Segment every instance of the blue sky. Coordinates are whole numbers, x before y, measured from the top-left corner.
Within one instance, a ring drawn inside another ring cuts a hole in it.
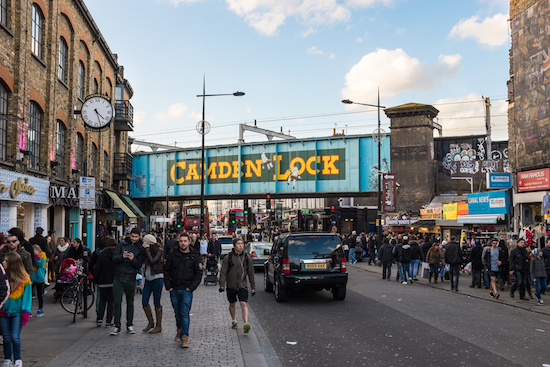
[[[347,130],[347,134],[369,134],[376,126],[376,112],[371,108],[345,105],[340,102],[344,98],[359,102],[376,104],[376,87],[380,86],[381,104],[389,107],[410,102],[432,104],[440,110],[439,123],[444,127],[444,135],[466,135],[484,132],[484,111],[481,95],[492,99],[493,140],[506,140],[506,82],[509,77],[508,53],[510,46],[508,22],[509,0],[117,0],[87,0],[86,4],[113,52],[118,54],[119,63],[125,67],[125,76],[134,87],[135,128],[131,136],[149,141],[185,147],[200,145],[200,137],[195,130],[202,108],[202,100],[195,95],[202,93],[202,78],[206,76],[206,94],[245,92],[245,97],[211,97],[206,99],[206,119],[213,127],[206,139],[208,145],[234,144],[238,139],[238,123],[252,123],[256,118],[259,127],[288,132],[299,138],[332,135],[332,129]],[[264,136],[246,132],[246,142],[266,140]],[[390,123],[383,114],[382,125]]]

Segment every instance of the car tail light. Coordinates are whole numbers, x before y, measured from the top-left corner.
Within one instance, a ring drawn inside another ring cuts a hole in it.
[[[283,264],[282,266],[284,275],[285,274],[290,274],[290,263],[289,259],[283,259]]]
[[[256,258],[257,258],[257,254],[253,251],[251,253],[251,257]]]
[[[341,272],[345,272],[347,271],[346,266],[346,260],[344,256],[341,260]]]

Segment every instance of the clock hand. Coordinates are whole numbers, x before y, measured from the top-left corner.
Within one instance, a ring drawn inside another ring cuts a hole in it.
[[[101,125],[100,116],[98,112],[97,111],[96,109],[95,111],[97,115],[98,122],[98,126],[100,126]]]
[[[104,119],[103,116],[101,116],[97,110],[96,108],[95,110],[96,114],[103,119]]]

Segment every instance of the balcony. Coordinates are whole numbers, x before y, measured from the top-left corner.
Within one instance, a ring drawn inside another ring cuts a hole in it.
[[[115,153],[114,157],[113,176],[113,180],[115,181],[132,180],[132,155],[128,153]]]
[[[131,103],[127,100],[117,100],[115,103],[115,130],[120,131],[133,131],[133,107]]]

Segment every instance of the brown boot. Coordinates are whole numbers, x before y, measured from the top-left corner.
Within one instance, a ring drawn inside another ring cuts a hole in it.
[[[179,342],[181,341],[180,335],[181,331],[181,329],[177,329],[177,333],[175,339],[174,337],[174,341]]]
[[[148,304],[147,306],[143,306],[144,311],[146,316],[148,320],[148,325],[142,330],[145,332],[149,331],[151,329],[155,326],[154,321],[152,314],[151,308]]]
[[[434,284],[437,284],[438,282],[437,283],[438,275],[436,272],[434,275]]]
[[[162,307],[155,307],[156,321],[156,327],[155,325],[154,329],[150,330],[149,333],[160,333],[162,330]]]
[[[181,339],[181,347],[184,348],[189,348],[189,342],[188,337],[187,335],[183,335]]]

